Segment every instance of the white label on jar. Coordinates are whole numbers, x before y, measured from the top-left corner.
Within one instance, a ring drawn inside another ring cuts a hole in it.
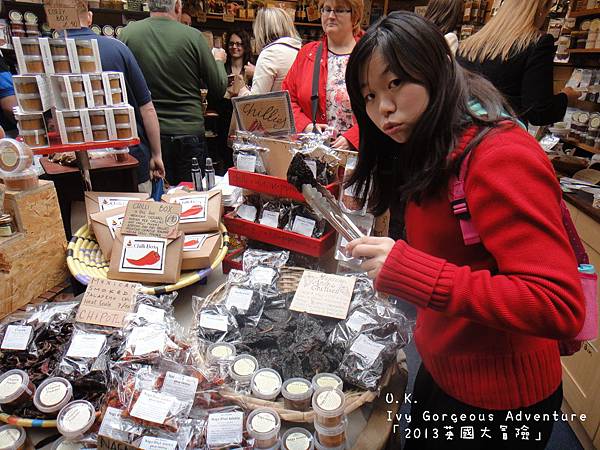
[[[326,411],[332,411],[336,410],[340,408],[343,402],[341,396],[334,390],[329,391],[329,390],[319,394],[317,398],[317,405],[322,409]]]
[[[230,413],[220,413],[210,414],[208,418],[206,443],[210,446],[218,446],[228,444],[239,444],[242,442],[243,424],[243,412],[232,412]]]
[[[311,238],[316,224],[314,220],[310,219],[300,216],[295,216],[292,231],[303,235]]]
[[[256,207],[249,205],[240,205],[237,211],[237,215],[241,218],[248,221],[254,222],[256,219],[257,211]]]
[[[275,417],[269,413],[264,412],[256,414],[252,419],[251,424],[253,430],[260,433],[267,433],[273,431],[276,427],[277,422]]]
[[[376,320],[364,313],[359,311],[355,311],[347,320],[346,325],[349,329],[355,333],[359,333],[363,325],[368,324],[376,324],[377,322]]]
[[[279,214],[278,212],[270,211],[265,211],[267,210],[263,211],[262,216],[260,220],[260,224],[271,227],[276,228],[278,228],[279,220]]]
[[[75,432],[83,429],[89,422],[92,415],[92,412],[86,404],[78,404],[68,410],[62,418],[62,423],[61,425],[64,430],[68,432]]]
[[[21,432],[15,428],[4,430],[0,433],[0,448],[11,448],[17,441],[21,437]]]
[[[228,317],[226,316],[212,314],[206,313],[201,313],[200,318],[200,327],[205,328],[212,329],[227,332],[228,328]]]
[[[119,429],[120,422],[122,421],[122,410],[112,407],[108,407],[104,415],[102,423],[98,432],[99,435],[106,436],[117,440],[126,441],[128,438],[128,433]]]
[[[151,326],[146,326],[142,327],[137,327],[133,329],[128,339],[128,348],[134,347],[134,355],[136,356],[145,355],[154,352],[158,352],[162,353],[164,350],[166,339],[165,331]]]
[[[309,168],[312,173],[314,178],[318,177],[317,176],[317,165],[316,161],[312,160],[304,160],[305,163]]]
[[[253,360],[247,358],[243,358],[235,362],[233,366],[233,371],[237,374],[241,376],[248,376],[254,373],[256,369],[256,365]]]
[[[379,343],[373,341],[364,335],[359,335],[350,348],[350,351],[360,355],[364,358],[369,365],[373,364],[385,346]]]
[[[177,441],[173,440],[158,438],[154,437],[144,436],[139,446],[140,449],[147,450],[175,450],[178,444]]]
[[[80,358],[97,358],[106,342],[106,336],[98,334],[81,333],[73,336],[73,339],[66,355],[67,357]]]
[[[211,349],[211,353],[214,357],[219,358],[225,358],[229,357],[233,354],[233,350],[229,347],[224,345],[220,345]]]
[[[287,436],[285,442],[285,447],[289,450],[308,450],[310,447],[310,442],[309,438],[305,434],[297,432],[298,433],[293,433]]]
[[[235,287],[230,289],[226,302],[226,307],[230,310],[233,306],[238,310],[244,313],[248,310],[251,304],[252,298],[254,293],[252,290]]]
[[[126,206],[130,200],[139,200],[138,198],[132,197],[104,197],[100,196],[102,197],[98,197],[98,203],[100,211],[105,211]]]
[[[176,398],[170,395],[154,392],[147,390],[143,390],[131,411],[131,415],[140,419],[149,421],[154,423],[163,424],[166,419],[171,407],[176,400]]]
[[[316,382],[319,387],[331,387],[338,388],[340,384],[340,382],[336,379],[332,377],[328,376],[324,376],[319,378],[318,378]]]
[[[152,307],[145,304],[141,304],[138,308],[137,313],[137,317],[144,318],[147,322],[152,323],[164,323],[165,311],[159,308]]]
[[[198,379],[194,377],[184,375],[171,372],[167,372],[162,388],[162,392],[172,395],[182,402],[190,402],[194,400],[198,384]]]
[[[261,394],[265,395],[269,395],[275,393],[280,387],[280,381],[277,375],[269,371],[264,371],[256,375],[254,379],[254,384],[256,388]]]
[[[274,270],[268,267],[255,267],[250,274],[250,278],[253,283],[258,284],[264,284],[269,285],[272,283],[276,273]]]
[[[239,154],[236,161],[237,161],[236,165],[237,169],[242,171],[255,172],[257,157],[254,155],[247,155]]]
[[[17,164],[18,160],[18,153],[15,148],[9,147],[4,147],[0,154],[2,163],[6,168],[10,169],[14,168]]]
[[[309,391],[310,387],[307,383],[299,381],[295,381],[290,383],[286,385],[286,389],[289,393],[294,394],[303,394]]]
[[[0,384],[0,398],[4,398],[12,395],[16,393],[21,387],[23,383],[23,377],[19,374],[15,373],[5,378]]]
[[[32,331],[32,326],[13,325],[9,325],[6,330],[2,343],[0,347],[7,350],[24,350],[26,349],[30,339]]]
[[[59,381],[55,381],[57,382],[52,382],[46,385],[42,390],[39,397],[42,404],[49,407],[59,404],[63,400],[67,394],[68,389],[66,383]]]

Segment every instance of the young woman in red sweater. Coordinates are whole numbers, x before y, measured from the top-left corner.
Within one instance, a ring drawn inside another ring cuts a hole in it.
[[[415,342],[423,361],[416,379],[412,400],[411,429],[405,432],[408,449],[451,448],[545,448],[562,401],[561,367],[557,340],[574,337],[583,326],[584,302],[575,257],[561,218],[561,191],[552,168],[540,145],[506,112],[510,110],[497,90],[480,76],[466,72],[457,65],[441,33],[431,24],[413,13],[394,12],[371,28],[354,49],[347,68],[346,83],[360,131],[359,163],[351,181],[377,214],[398,203],[405,203],[406,241],[369,237],[349,243],[348,249],[354,257],[365,258],[363,268],[375,281],[377,289],[418,306]],[[467,148],[471,153],[464,189],[472,223],[482,242],[465,246],[458,218],[453,213],[449,198],[449,178],[459,170]],[[460,428],[474,426],[474,439],[460,439]],[[543,416],[525,416],[518,422],[516,410]]]

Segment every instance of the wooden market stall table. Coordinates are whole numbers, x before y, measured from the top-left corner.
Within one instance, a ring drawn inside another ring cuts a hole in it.
[[[104,192],[138,192],[137,169],[139,163],[135,157],[125,153],[123,162],[118,162],[113,155],[97,158],[90,158],[90,176],[95,191]],[[80,170],[76,167],[66,166],[51,162],[48,158],[44,157],[40,161],[43,168],[46,173],[44,177],[54,182],[58,196],[61,214],[68,241],[71,237],[71,202],[84,200],[84,184],[80,174]]]

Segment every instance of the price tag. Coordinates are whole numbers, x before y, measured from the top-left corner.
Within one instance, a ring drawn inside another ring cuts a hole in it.
[[[210,414],[208,420],[206,441],[209,446],[217,446],[229,444],[238,444],[242,442],[243,422],[243,412],[233,412],[231,413],[220,413]]]
[[[100,334],[82,333],[78,333],[74,335],[66,355],[67,357],[80,358],[94,358],[98,357],[106,341],[106,336]]]
[[[259,266],[259,267],[254,268],[250,274],[251,281],[256,284],[264,284],[269,285],[272,283],[276,273],[272,268],[266,267]]]
[[[237,211],[237,215],[241,218],[248,221],[253,222],[255,222],[257,213],[257,211],[256,207],[249,205],[240,205]]]
[[[9,350],[25,350],[28,344],[32,333],[33,328],[30,326],[13,325],[9,325],[6,330],[1,346],[2,349]]]
[[[317,165],[316,161],[312,160],[304,160],[305,164],[308,166],[312,173],[314,178],[316,179],[317,175]]]
[[[224,316],[207,313],[201,313],[200,318],[200,327],[205,328],[212,329],[227,332],[228,328],[228,320],[227,316]]]
[[[251,172],[255,172],[257,157],[254,155],[248,155],[238,154],[237,159],[236,166],[238,170],[246,171]]]
[[[151,326],[146,326],[142,327],[137,327],[133,329],[128,339],[128,347],[133,347],[135,356],[145,355],[154,352],[163,352],[165,347],[166,335],[164,331]]]
[[[359,311],[354,311],[347,321],[346,325],[349,329],[355,333],[359,333],[363,325],[368,324],[376,324],[377,322],[376,320],[364,313]]]
[[[379,343],[373,341],[364,335],[359,335],[350,348],[350,351],[358,354],[364,358],[370,366],[376,360],[385,347],[385,346]]]
[[[260,224],[271,227],[276,228],[278,228],[279,220],[279,214],[278,212],[263,210],[262,216],[260,220]]]
[[[301,216],[295,216],[294,223],[292,227],[292,231],[303,235],[308,237],[312,237],[313,232],[316,225],[315,221],[311,219],[305,218]]]
[[[194,377],[184,375],[171,372],[167,372],[162,388],[162,392],[176,397],[179,401],[186,402],[191,402],[194,400],[198,384],[198,379]]]
[[[175,450],[178,444],[177,441],[166,439],[147,436],[144,436],[139,446],[140,449],[145,450]]]
[[[165,311],[159,308],[157,308],[144,304],[140,304],[137,311],[137,317],[144,318],[147,322],[154,323],[164,323]]]
[[[131,415],[140,419],[149,421],[154,423],[163,424],[166,419],[171,407],[176,400],[176,398],[170,395],[160,393],[156,393],[148,390],[143,390],[131,411]]]
[[[246,312],[249,308],[251,304],[253,294],[252,290],[233,287],[230,291],[226,301],[226,307],[229,309],[233,307],[237,308],[239,311]]]

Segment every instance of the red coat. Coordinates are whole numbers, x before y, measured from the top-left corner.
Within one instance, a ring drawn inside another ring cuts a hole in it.
[[[553,169],[547,157],[534,139],[519,127],[508,130],[490,133],[474,151],[466,178],[465,193],[473,223],[482,240],[482,244],[465,247],[459,223],[453,214],[446,188],[438,195],[408,205],[405,214],[407,242],[398,241],[388,257],[376,281],[377,290],[397,296],[418,306],[415,341],[424,365],[445,393],[466,404],[487,409],[513,409],[530,406],[547,398],[559,387],[562,373],[557,339],[573,338],[580,330],[584,319],[584,302],[575,256],[562,221],[560,203],[562,194]],[[462,139],[455,154],[461,153],[475,132],[471,129]]]
[[[282,85],[282,89],[289,91],[297,131],[302,132],[308,124],[312,123],[312,108],[311,103],[313,70],[316,54],[319,43],[323,43],[319,81],[319,107],[317,113],[316,122],[320,124],[327,124],[326,107],[326,90],[328,71],[327,57],[328,53],[326,36],[320,41],[310,42],[301,48]],[[359,140],[359,130],[354,119],[355,125],[342,135],[358,150]]]

